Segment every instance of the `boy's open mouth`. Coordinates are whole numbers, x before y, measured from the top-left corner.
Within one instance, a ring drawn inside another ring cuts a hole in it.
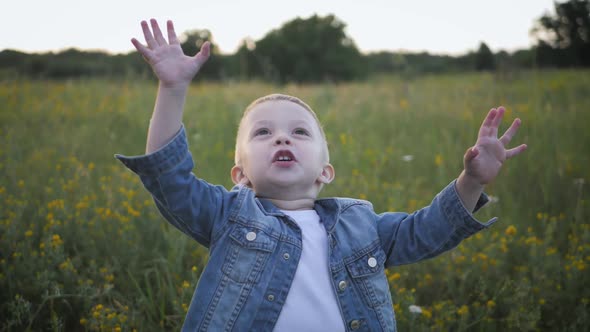
[[[289,166],[296,161],[295,157],[291,151],[287,150],[280,150],[275,153],[275,154],[273,158],[273,163],[283,167],[288,166]]]

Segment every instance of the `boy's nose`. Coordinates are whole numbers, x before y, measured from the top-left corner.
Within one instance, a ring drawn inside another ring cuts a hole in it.
[[[290,140],[288,138],[284,137],[280,137],[276,139],[275,144],[278,145],[284,144],[289,145],[290,145]]]

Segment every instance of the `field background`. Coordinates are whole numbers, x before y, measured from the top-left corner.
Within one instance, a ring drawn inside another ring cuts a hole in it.
[[[196,165],[195,173],[208,181],[231,187],[230,176],[237,123],[245,106],[258,96],[277,91],[299,96],[316,110],[325,127],[337,176],[321,196],[347,196],[371,200],[377,210],[412,211],[428,204],[433,196],[461,172],[463,152],[474,143],[480,123],[491,106],[505,105],[507,110],[501,133],[516,116],[524,122],[512,144],[526,143],[530,148],[520,157],[507,161],[496,182],[486,188],[493,201],[476,215],[482,222],[496,215],[500,220],[491,228],[467,240],[451,252],[422,263],[387,270],[400,331],[453,331],[558,330],[582,331],[590,329],[590,189],[590,71],[577,70],[411,77],[378,77],[363,83],[273,86],[260,83],[197,83],[190,88],[184,120]],[[61,81],[0,81],[0,331],[50,330],[55,331],[130,331],[179,330],[208,251],[164,222],[138,178],[112,157],[116,152],[129,155],[142,154],[156,90],[154,81],[73,80]]]

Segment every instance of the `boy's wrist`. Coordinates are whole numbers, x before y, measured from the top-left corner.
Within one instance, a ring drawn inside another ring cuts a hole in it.
[[[159,87],[160,91],[164,91],[170,94],[176,94],[174,95],[184,94],[187,92],[189,85],[190,87],[190,82],[174,83],[168,83],[160,81],[159,83]]]
[[[463,188],[464,188],[471,192],[476,191],[483,191],[485,185],[481,184],[478,180],[471,176],[467,174],[465,170],[463,170],[459,176],[457,180],[458,184],[459,185]]]

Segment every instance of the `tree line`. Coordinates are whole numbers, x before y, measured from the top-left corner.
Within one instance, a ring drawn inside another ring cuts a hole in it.
[[[571,0],[563,3],[554,3],[554,13],[548,13],[539,18],[530,32],[537,42],[533,47],[509,53],[505,51],[493,53],[483,41],[476,50],[459,56],[437,55],[427,53],[377,52],[362,54],[345,31],[346,24],[333,15],[321,16],[315,15],[305,19],[296,18],[271,31],[259,40],[244,39],[235,54],[220,54],[210,31],[206,30],[194,30],[184,33],[181,46],[186,54],[195,54],[206,40],[211,42],[213,55],[198,77],[210,80],[242,80],[263,79],[280,83],[289,82],[301,82],[344,81],[362,79],[372,74],[393,73],[408,75],[428,73],[507,70],[541,68],[590,67],[590,0]],[[113,55],[103,52],[92,52],[72,49],[56,53],[29,54],[11,50],[0,51],[0,77],[20,77],[44,79],[59,79],[83,77],[107,77],[112,78],[153,77],[149,68],[137,52]]]

